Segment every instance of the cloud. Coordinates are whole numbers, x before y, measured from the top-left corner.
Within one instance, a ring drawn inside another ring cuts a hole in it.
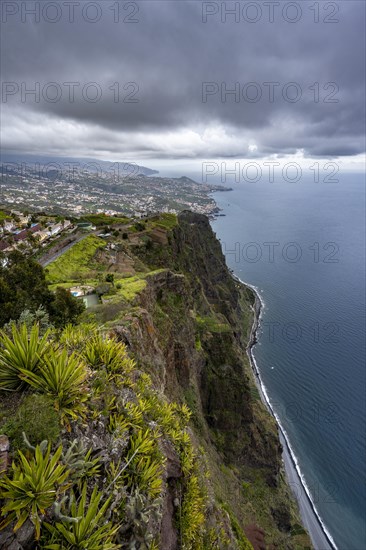
[[[114,20],[116,2],[101,2],[79,2],[72,23],[64,2],[61,20],[51,24],[41,12],[39,23],[27,15],[25,24],[21,20],[21,1],[18,15],[8,15],[3,27],[3,92],[8,90],[8,97],[2,96],[2,148],[30,152],[145,158],[186,158],[262,156],[273,154],[290,154],[301,148],[309,156],[355,155],[364,152],[364,56],[363,39],[364,3],[355,1],[338,3],[339,14],[319,12],[319,23],[314,22],[315,14],[310,8],[313,3],[301,2],[301,19],[291,24],[280,10],[271,24],[265,10],[256,24],[242,19],[235,23],[235,16],[226,15],[226,22],[222,23],[221,2],[210,2],[211,9],[220,11],[202,21],[202,9],[208,10],[206,2],[133,2]],[[99,6],[102,16],[95,24],[87,20],[99,12],[91,4]],[[325,17],[339,19],[338,23],[324,22]],[[50,7],[47,18],[56,17]],[[137,19],[135,23],[123,22],[127,18]],[[295,17],[290,9],[286,17]],[[26,2],[28,6],[42,2]]]

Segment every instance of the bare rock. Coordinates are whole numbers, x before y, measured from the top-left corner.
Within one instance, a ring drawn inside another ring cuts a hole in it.
[[[8,437],[5,435],[0,435],[0,475],[6,471],[8,466],[10,462],[9,457],[9,451],[10,445]]]

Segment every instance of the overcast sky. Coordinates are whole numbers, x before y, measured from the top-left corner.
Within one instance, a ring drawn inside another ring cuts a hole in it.
[[[74,2],[53,2],[2,2],[2,146],[4,150],[125,160],[167,159],[243,158],[291,155],[295,153],[319,158],[353,157],[364,153],[365,19],[365,1],[319,2],[256,2],[261,5],[256,9],[254,2],[213,2],[165,1],[121,2],[117,13],[118,2]],[[224,12],[236,5],[240,8],[236,15]],[[28,12],[39,9],[39,21]],[[37,94],[25,93],[34,88]]]

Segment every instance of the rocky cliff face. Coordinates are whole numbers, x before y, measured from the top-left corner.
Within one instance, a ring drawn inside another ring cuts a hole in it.
[[[219,500],[227,501],[248,533],[255,548],[265,548],[271,543],[280,548],[308,547],[309,542],[306,536],[294,538],[291,534],[292,527],[298,520],[295,506],[285,484],[281,458],[281,448],[275,424],[260,402],[246,352],[254,314],[254,296],[251,290],[233,279],[226,265],[220,244],[214,234],[206,217],[186,211],[179,215],[177,224],[167,235],[165,244],[151,232],[152,245],[135,249],[136,256],[152,270],[162,269],[147,279],[147,286],[135,303],[135,310],[127,314],[128,322],[114,324],[114,329],[128,345],[140,364],[145,367],[165,394],[176,400],[186,402],[193,412],[193,425],[196,438],[209,455],[212,468],[218,470],[217,491]],[[269,502],[265,503],[261,500],[266,493],[271,494]],[[262,510],[254,510],[258,503]]]
[[[186,211],[176,218],[160,216],[122,228],[124,237],[114,234],[93,259],[92,269],[101,268],[115,275],[115,284],[103,298],[104,303],[87,311],[83,320],[96,325],[81,325],[61,335],[60,341],[81,353],[88,367],[88,400],[85,421],[71,422],[67,430],[62,430],[57,442],[66,450],[74,438],[99,458],[101,474],[97,483],[101,492],[105,489],[103,480],[112,477],[114,513],[123,510],[117,520],[122,524],[116,540],[124,548],[174,550],[281,550],[310,549],[310,540],[300,524],[298,512],[285,480],[281,457],[281,448],[275,423],[261,402],[246,352],[254,318],[254,296],[251,290],[233,279],[226,265],[220,244],[213,233],[207,217]],[[22,550],[36,548],[32,523],[27,519],[27,533],[13,534],[13,525],[8,525],[0,535],[0,547]],[[144,435],[150,455],[129,469],[133,448]],[[121,361],[119,349],[124,356],[119,373],[109,372],[105,357],[110,357],[110,347],[115,350],[117,364]],[[127,474],[114,486],[115,471],[121,468]],[[147,459],[155,466],[156,474],[149,477]],[[95,356],[105,347],[108,353],[96,362]],[[96,342],[96,349],[90,352],[89,339]],[[94,479],[89,479],[88,490],[93,490]],[[99,335],[90,336],[89,330],[97,330]],[[52,520],[53,512],[49,510],[45,515]],[[5,406],[17,409],[18,402]],[[0,402],[0,434],[2,408]]]

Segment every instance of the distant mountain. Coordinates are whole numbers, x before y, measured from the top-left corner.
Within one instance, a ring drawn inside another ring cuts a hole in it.
[[[20,153],[2,153],[0,157],[0,164],[13,163],[24,163],[28,166],[39,164],[43,170],[48,164],[54,164],[55,166],[49,166],[50,170],[58,170],[58,164],[62,171],[74,167],[79,170],[84,170],[97,173],[99,171],[117,174],[122,177],[127,176],[139,176],[143,175],[148,176],[160,173],[150,168],[133,163],[121,161],[112,162],[98,159],[75,157],[47,156],[45,155],[31,155]]]

